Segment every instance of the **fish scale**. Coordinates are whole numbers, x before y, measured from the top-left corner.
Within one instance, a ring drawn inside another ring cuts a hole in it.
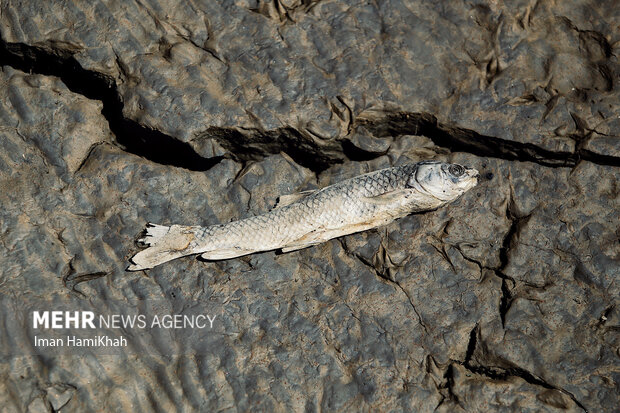
[[[256,248],[256,235],[260,234],[262,247],[267,250],[285,247],[289,243],[305,235],[315,228],[320,226],[333,230],[343,223],[365,222],[372,219],[378,206],[363,200],[405,187],[412,165],[407,165],[374,172],[356,177],[316,192],[293,204],[276,209],[268,213],[232,222],[224,225],[204,228],[192,245],[193,248],[203,247],[209,249],[234,248],[247,250]],[[244,230],[251,230],[250,234]]]

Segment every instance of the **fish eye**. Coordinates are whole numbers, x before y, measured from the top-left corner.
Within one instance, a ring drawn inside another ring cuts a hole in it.
[[[448,170],[453,176],[458,177],[462,176],[465,172],[465,170],[462,166],[455,164],[453,164],[449,166]]]

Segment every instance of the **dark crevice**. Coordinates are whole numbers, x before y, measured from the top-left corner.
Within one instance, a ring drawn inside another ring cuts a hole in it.
[[[454,390],[455,383],[454,376],[454,365],[450,364],[447,369],[444,377],[446,380],[446,384],[449,396],[452,401],[456,404],[462,407],[461,403],[459,398]]]
[[[533,385],[540,386],[544,388],[558,391],[570,397],[575,404],[585,412],[588,412],[585,406],[575,398],[573,394],[561,388],[555,387],[544,380],[519,367],[504,368],[498,367],[488,367],[480,365],[476,365],[476,366],[463,364],[465,368],[473,373],[487,377],[494,380],[506,380],[510,377],[518,377],[522,379],[526,382]]]
[[[341,144],[343,153],[346,158],[352,161],[367,161],[375,159],[388,153],[386,151],[380,152],[376,152],[368,151],[358,147],[349,140],[343,140]]]
[[[598,325],[600,326],[604,325],[608,318],[611,312],[615,309],[615,305],[612,304],[605,309],[599,318]]]
[[[529,221],[531,214],[524,216],[519,216],[514,212],[515,208],[511,197],[506,208],[506,217],[511,223],[510,227],[503,240],[499,252],[500,263],[498,268],[494,270],[495,275],[502,279],[501,292],[501,296],[499,306],[499,310],[502,327],[505,328],[506,316],[513,302],[514,298],[510,284],[514,289],[515,281],[504,273],[504,269],[508,266],[509,260],[508,253],[514,241],[518,238],[520,230]]]
[[[431,139],[435,145],[448,149],[454,152],[466,152],[482,157],[489,157],[515,161],[527,161],[549,167],[574,167],[582,159],[599,165],[620,166],[620,158],[596,153],[580,148],[575,152],[551,151],[530,143],[522,143],[491,136],[483,135],[471,130],[439,123],[436,117],[428,113],[411,113],[399,112],[397,113],[389,113],[377,120],[357,119],[355,127],[365,129],[373,135],[379,137],[407,135],[423,135]]]
[[[59,77],[69,90],[94,100],[100,100],[103,104],[102,115],[106,118],[118,144],[126,151],[160,164],[175,166],[197,171],[206,171],[221,161],[224,157],[203,158],[190,145],[158,131],[147,128],[123,116],[123,103],[117,90],[116,82],[111,77],[82,68],[71,52],[27,45],[22,43],[8,43],[0,38],[0,65],[6,65],[25,72]]]
[[[505,328],[506,315],[512,304],[513,298],[511,290],[506,279],[507,278],[502,278],[501,291],[501,295],[499,307],[500,319],[501,319],[502,327]]]
[[[508,263],[509,258],[508,255],[508,251],[510,250],[513,240],[520,228],[521,221],[525,219],[529,218],[529,216],[522,218],[517,218],[513,212],[512,197],[507,205],[505,213],[507,218],[511,223],[508,231],[504,237],[499,252],[500,263],[499,270],[503,270]]]
[[[465,357],[464,364],[467,365],[471,362],[472,357],[473,357],[477,342],[477,337],[479,330],[479,326],[477,323],[472,330],[471,330],[467,348]]]
[[[75,255],[68,263],[68,267],[63,276],[62,279],[64,286],[74,293],[82,297],[86,296],[80,291],[76,289],[77,285],[83,282],[94,280],[99,278],[104,277],[111,272],[100,271],[98,272],[77,274],[73,263],[75,259]]]
[[[580,154],[580,159],[586,161],[601,165],[614,166],[620,167],[620,158],[608,155],[604,155],[593,152],[589,150],[584,149],[580,149],[578,153]]]
[[[96,149],[98,147],[104,144],[106,142],[97,142],[90,147],[86,155],[81,162],[79,166],[75,169],[75,173],[79,173],[88,163]]]
[[[508,284],[508,277],[504,274],[504,270],[507,265],[509,260],[508,253],[513,239],[517,233],[519,226],[519,220],[515,218],[511,211],[511,204],[509,203],[506,209],[506,217],[511,223],[510,227],[503,240],[499,252],[500,264],[498,268],[494,270],[495,275],[501,278],[502,282],[501,287],[501,294],[499,306],[499,311],[502,327],[505,328],[506,315],[512,304],[513,298],[511,290]]]
[[[526,370],[509,362],[511,367],[491,366],[486,366],[482,364],[477,360],[473,361],[477,351],[480,332],[480,328],[477,324],[471,331],[464,361],[457,361],[466,368],[473,373],[487,377],[494,380],[506,380],[510,377],[518,377],[530,384],[540,386],[544,388],[559,391],[569,396],[577,406],[587,413],[587,409],[577,400],[573,394],[561,388],[552,385],[543,379],[534,375]],[[485,350],[480,351],[484,354]]]
[[[284,152],[290,156],[296,163],[309,169],[316,173],[320,173],[334,164],[341,163],[346,159],[339,147],[335,143],[330,146],[319,146],[312,137],[307,133],[292,127],[284,127],[266,131],[256,128],[234,128],[210,127],[203,133],[202,137],[215,139],[230,153],[232,158],[240,162],[255,161],[261,160],[267,156]]]
[[[437,387],[441,395],[442,393],[442,398],[439,403],[435,408],[435,411],[448,400],[454,404],[460,407],[464,410],[466,410],[466,406],[463,405],[455,391],[455,369],[454,362],[448,365],[443,377],[444,381],[440,384]],[[447,390],[444,392],[443,390]]]

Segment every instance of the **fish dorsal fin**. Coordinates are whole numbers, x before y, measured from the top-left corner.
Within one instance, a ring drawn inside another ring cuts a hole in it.
[[[404,189],[399,190],[391,191],[375,196],[371,197],[365,197],[362,199],[366,202],[377,205],[389,205],[402,202],[404,199],[409,197],[411,191]]]
[[[278,201],[274,208],[277,209],[291,204],[297,202],[306,197],[318,191],[316,190],[308,190],[292,194],[282,195],[278,198]]]

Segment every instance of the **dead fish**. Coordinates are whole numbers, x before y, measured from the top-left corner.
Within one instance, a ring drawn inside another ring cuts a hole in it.
[[[176,225],[168,226],[148,224],[145,237],[138,241],[149,246],[132,257],[128,271],[134,271],[148,269],[179,257],[196,254],[207,260],[223,260],[263,251],[280,249],[284,253],[312,246],[337,237],[381,226],[411,213],[432,210],[451,202],[476,185],[479,173],[475,169],[456,164],[452,164],[430,161],[417,163],[388,168],[364,174],[321,189],[282,196],[274,209],[267,213],[227,223],[205,227]]]

